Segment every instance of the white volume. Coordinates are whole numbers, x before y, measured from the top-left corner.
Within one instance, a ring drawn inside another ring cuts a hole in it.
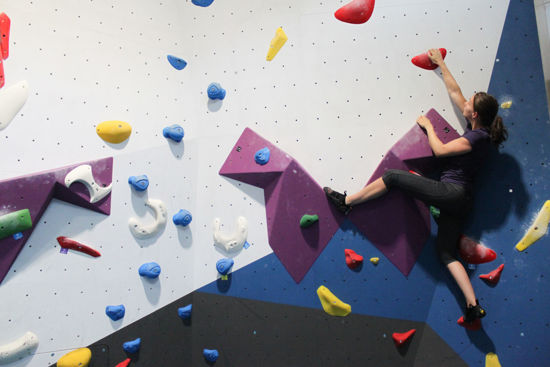
[[[0,346],[0,365],[8,364],[33,354],[39,343],[38,337],[33,333],[29,331],[24,334],[23,336],[10,343]]]
[[[111,192],[112,183],[105,187],[103,187],[96,183],[92,173],[92,169],[90,165],[82,165],[75,168],[68,173],[65,178],[65,186],[68,187],[75,182],[80,182],[84,184],[87,188],[89,192],[90,196],[90,203],[95,203],[102,199],[106,196]]]
[[[21,81],[0,91],[0,130],[2,130],[8,126],[26,102],[29,92],[29,87],[27,81]]]
[[[167,218],[167,210],[164,203],[160,200],[156,199],[148,199],[144,204],[154,210],[155,221],[151,224],[145,225],[139,222],[137,218],[131,217],[128,222],[129,227],[134,236],[140,238],[145,238],[150,236],[154,234],[166,224]]]
[[[214,236],[214,244],[219,247],[229,252],[232,251],[237,251],[241,249],[244,245],[246,241],[248,233],[248,225],[246,217],[239,216],[236,221],[236,228],[234,232],[230,235],[222,234],[220,230],[220,226],[221,222],[219,218],[215,218],[213,226]]]

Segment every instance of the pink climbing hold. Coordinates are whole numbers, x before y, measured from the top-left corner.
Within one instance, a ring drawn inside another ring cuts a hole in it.
[[[459,251],[460,255],[467,263],[474,264],[478,264],[487,263],[493,261],[496,257],[496,253],[492,250],[464,235],[461,235],[459,242]]]
[[[130,364],[131,360],[132,359],[128,358],[122,362],[120,362],[120,363],[115,366],[117,367],[126,367]]]
[[[408,331],[403,333],[393,333],[392,336],[396,346],[399,347],[406,343],[406,342],[410,340],[415,333],[417,329],[412,329]]]
[[[337,19],[344,22],[354,24],[361,24],[367,22],[370,18],[374,10],[375,0],[354,0],[346,5],[338,9],[334,14]]]
[[[345,249],[345,254],[346,262],[347,266],[351,269],[355,269],[363,263],[363,257],[352,250],[350,249]]]
[[[469,330],[474,331],[481,329],[481,321],[480,319],[476,319],[473,321],[472,322],[468,322],[464,321],[464,317],[462,316],[457,320],[457,324]]]
[[[421,68],[428,70],[435,70],[438,66],[439,65],[433,63],[430,59],[427,51],[424,53],[416,56],[412,58],[411,62],[415,65]],[[445,48],[439,48],[440,51],[443,59],[446,57],[447,52]]]
[[[490,283],[495,285],[499,282],[503,268],[504,268],[504,264],[501,264],[498,268],[490,272],[491,273],[479,275],[479,279],[480,278]]]

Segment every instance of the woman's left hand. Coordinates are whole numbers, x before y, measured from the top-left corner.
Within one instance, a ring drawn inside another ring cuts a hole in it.
[[[424,129],[428,129],[428,128],[432,127],[431,121],[426,117],[426,116],[422,115],[418,117],[416,121],[419,126]]]

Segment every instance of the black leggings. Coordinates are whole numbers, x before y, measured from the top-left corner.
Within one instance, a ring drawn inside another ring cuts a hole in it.
[[[442,263],[446,265],[457,260],[456,255],[456,251],[458,242],[463,229],[464,222],[472,206],[472,198],[461,185],[434,180],[401,170],[390,169],[383,174],[382,178],[385,184],[388,189],[397,188],[428,205],[432,205],[440,209],[439,219],[436,220],[438,227],[436,246],[439,257]]]

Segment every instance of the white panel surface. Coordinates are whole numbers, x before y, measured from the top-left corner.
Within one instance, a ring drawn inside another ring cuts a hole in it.
[[[210,7],[200,8],[187,1],[89,0],[26,1],[4,0],[0,9],[12,18],[10,57],[4,63],[7,86],[27,79],[30,91],[28,102],[8,127],[0,132],[0,150],[3,160],[0,179],[114,155],[112,215],[104,216],[54,200],[0,288],[0,331],[0,345],[9,342],[30,329],[41,339],[37,354],[12,366],[47,366],[70,349],[86,345],[217,278],[215,262],[226,255],[212,245],[212,221],[219,216],[226,231],[232,231],[237,215],[247,217],[251,247],[233,255],[236,269],[270,253],[262,190],[218,176],[218,171],[243,129],[248,126],[296,158],[320,184],[354,192],[366,182],[384,154],[414,123],[418,115],[434,107],[454,126],[461,127],[438,72],[417,69],[409,59],[431,47],[445,47],[449,51],[446,61],[467,96],[488,87],[508,2],[493,0],[436,1],[378,0],[372,18],[364,25],[343,24],[332,15],[345,2],[273,0],[215,1]],[[126,222],[131,215],[152,221],[151,212],[143,204],[146,197],[164,200],[170,217],[165,230],[151,239],[137,240],[130,233]],[[95,127],[104,120],[123,120],[134,127],[129,141],[117,146],[103,142],[95,133]],[[63,234],[96,248],[103,254],[97,260],[77,253],[60,254],[55,238]],[[290,38],[272,62],[264,61],[271,39],[280,25]],[[137,275],[138,266],[153,260],[162,266],[161,278],[151,283]],[[186,129],[182,144],[169,143],[162,135],[162,128],[177,122]],[[209,105],[205,90],[210,82],[218,82],[228,91],[225,101]],[[151,184],[145,193],[135,193],[127,183],[128,176],[148,174]],[[188,229],[176,228],[170,219],[180,208],[189,210],[194,218]],[[126,317],[113,323],[104,314],[105,305],[125,304]],[[175,71],[165,58],[170,53],[189,62],[185,70]]]

